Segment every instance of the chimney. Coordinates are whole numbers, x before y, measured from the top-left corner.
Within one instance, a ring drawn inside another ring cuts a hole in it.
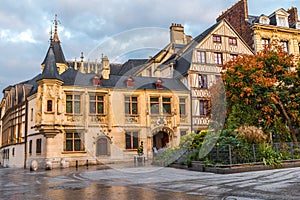
[[[103,56],[102,59],[101,67],[102,71],[102,75],[103,79],[109,79],[110,71],[110,66],[109,61],[107,57],[108,56]]]
[[[290,14],[288,18],[289,25],[293,26],[297,21],[298,23],[298,16],[297,9],[296,7],[292,7],[286,11]]]
[[[172,23],[172,25],[170,27],[170,41],[171,43],[182,44],[187,44],[187,40],[186,36],[184,32],[184,27],[180,24]]]

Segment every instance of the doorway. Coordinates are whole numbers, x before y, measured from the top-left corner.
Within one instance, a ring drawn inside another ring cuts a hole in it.
[[[155,148],[158,149],[163,148],[167,146],[170,140],[169,135],[168,133],[163,131],[159,131],[158,133],[153,136],[153,147],[157,147]]]
[[[108,143],[107,138],[101,138],[97,140],[96,155],[97,156],[101,156],[108,155]]]

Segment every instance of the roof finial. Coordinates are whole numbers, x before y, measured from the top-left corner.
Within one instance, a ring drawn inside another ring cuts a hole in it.
[[[57,29],[57,25],[61,23],[59,22],[61,21],[57,20],[57,14],[55,14],[55,19],[53,20],[54,28],[54,42],[60,42],[58,35]]]
[[[81,52],[81,56],[80,59],[81,57],[81,62],[83,62],[84,58],[83,52]]]
[[[51,28],[49,32],[50,38],[50,44],[53,40],[52,35],[53,34],[52,27],[51,25]]]
[[[79,71],[82,73],[85,73],[84,64],[84,56],[82,51],[81,54],[81,58],[80,56],[81,60],[80,67]]]

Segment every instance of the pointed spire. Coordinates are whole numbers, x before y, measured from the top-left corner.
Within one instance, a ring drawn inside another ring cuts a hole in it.
[[[59,74],[57,68],[55,57],[52,44],[50,44],[50,47],[47,53],[45,60],[45,65],[41,76],[39,80],[44,79],[57,79],[63,81],[62,77]]]
[[[59,19],[58,21],[57,18],[57,14],[55,14],[55,19],[53,20],[54,28],[54,39],[53,37],[54,42],[58,42],[59,44],[60,41],[58,35],[57,29],[58,23],[60,23]]]

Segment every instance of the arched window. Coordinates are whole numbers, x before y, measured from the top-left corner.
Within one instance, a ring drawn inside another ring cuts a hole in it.
[[[108,142],[107,138],[99,138],[97,141],[96,152],[96,156],[102,156],[110,154],[108,152]]]

